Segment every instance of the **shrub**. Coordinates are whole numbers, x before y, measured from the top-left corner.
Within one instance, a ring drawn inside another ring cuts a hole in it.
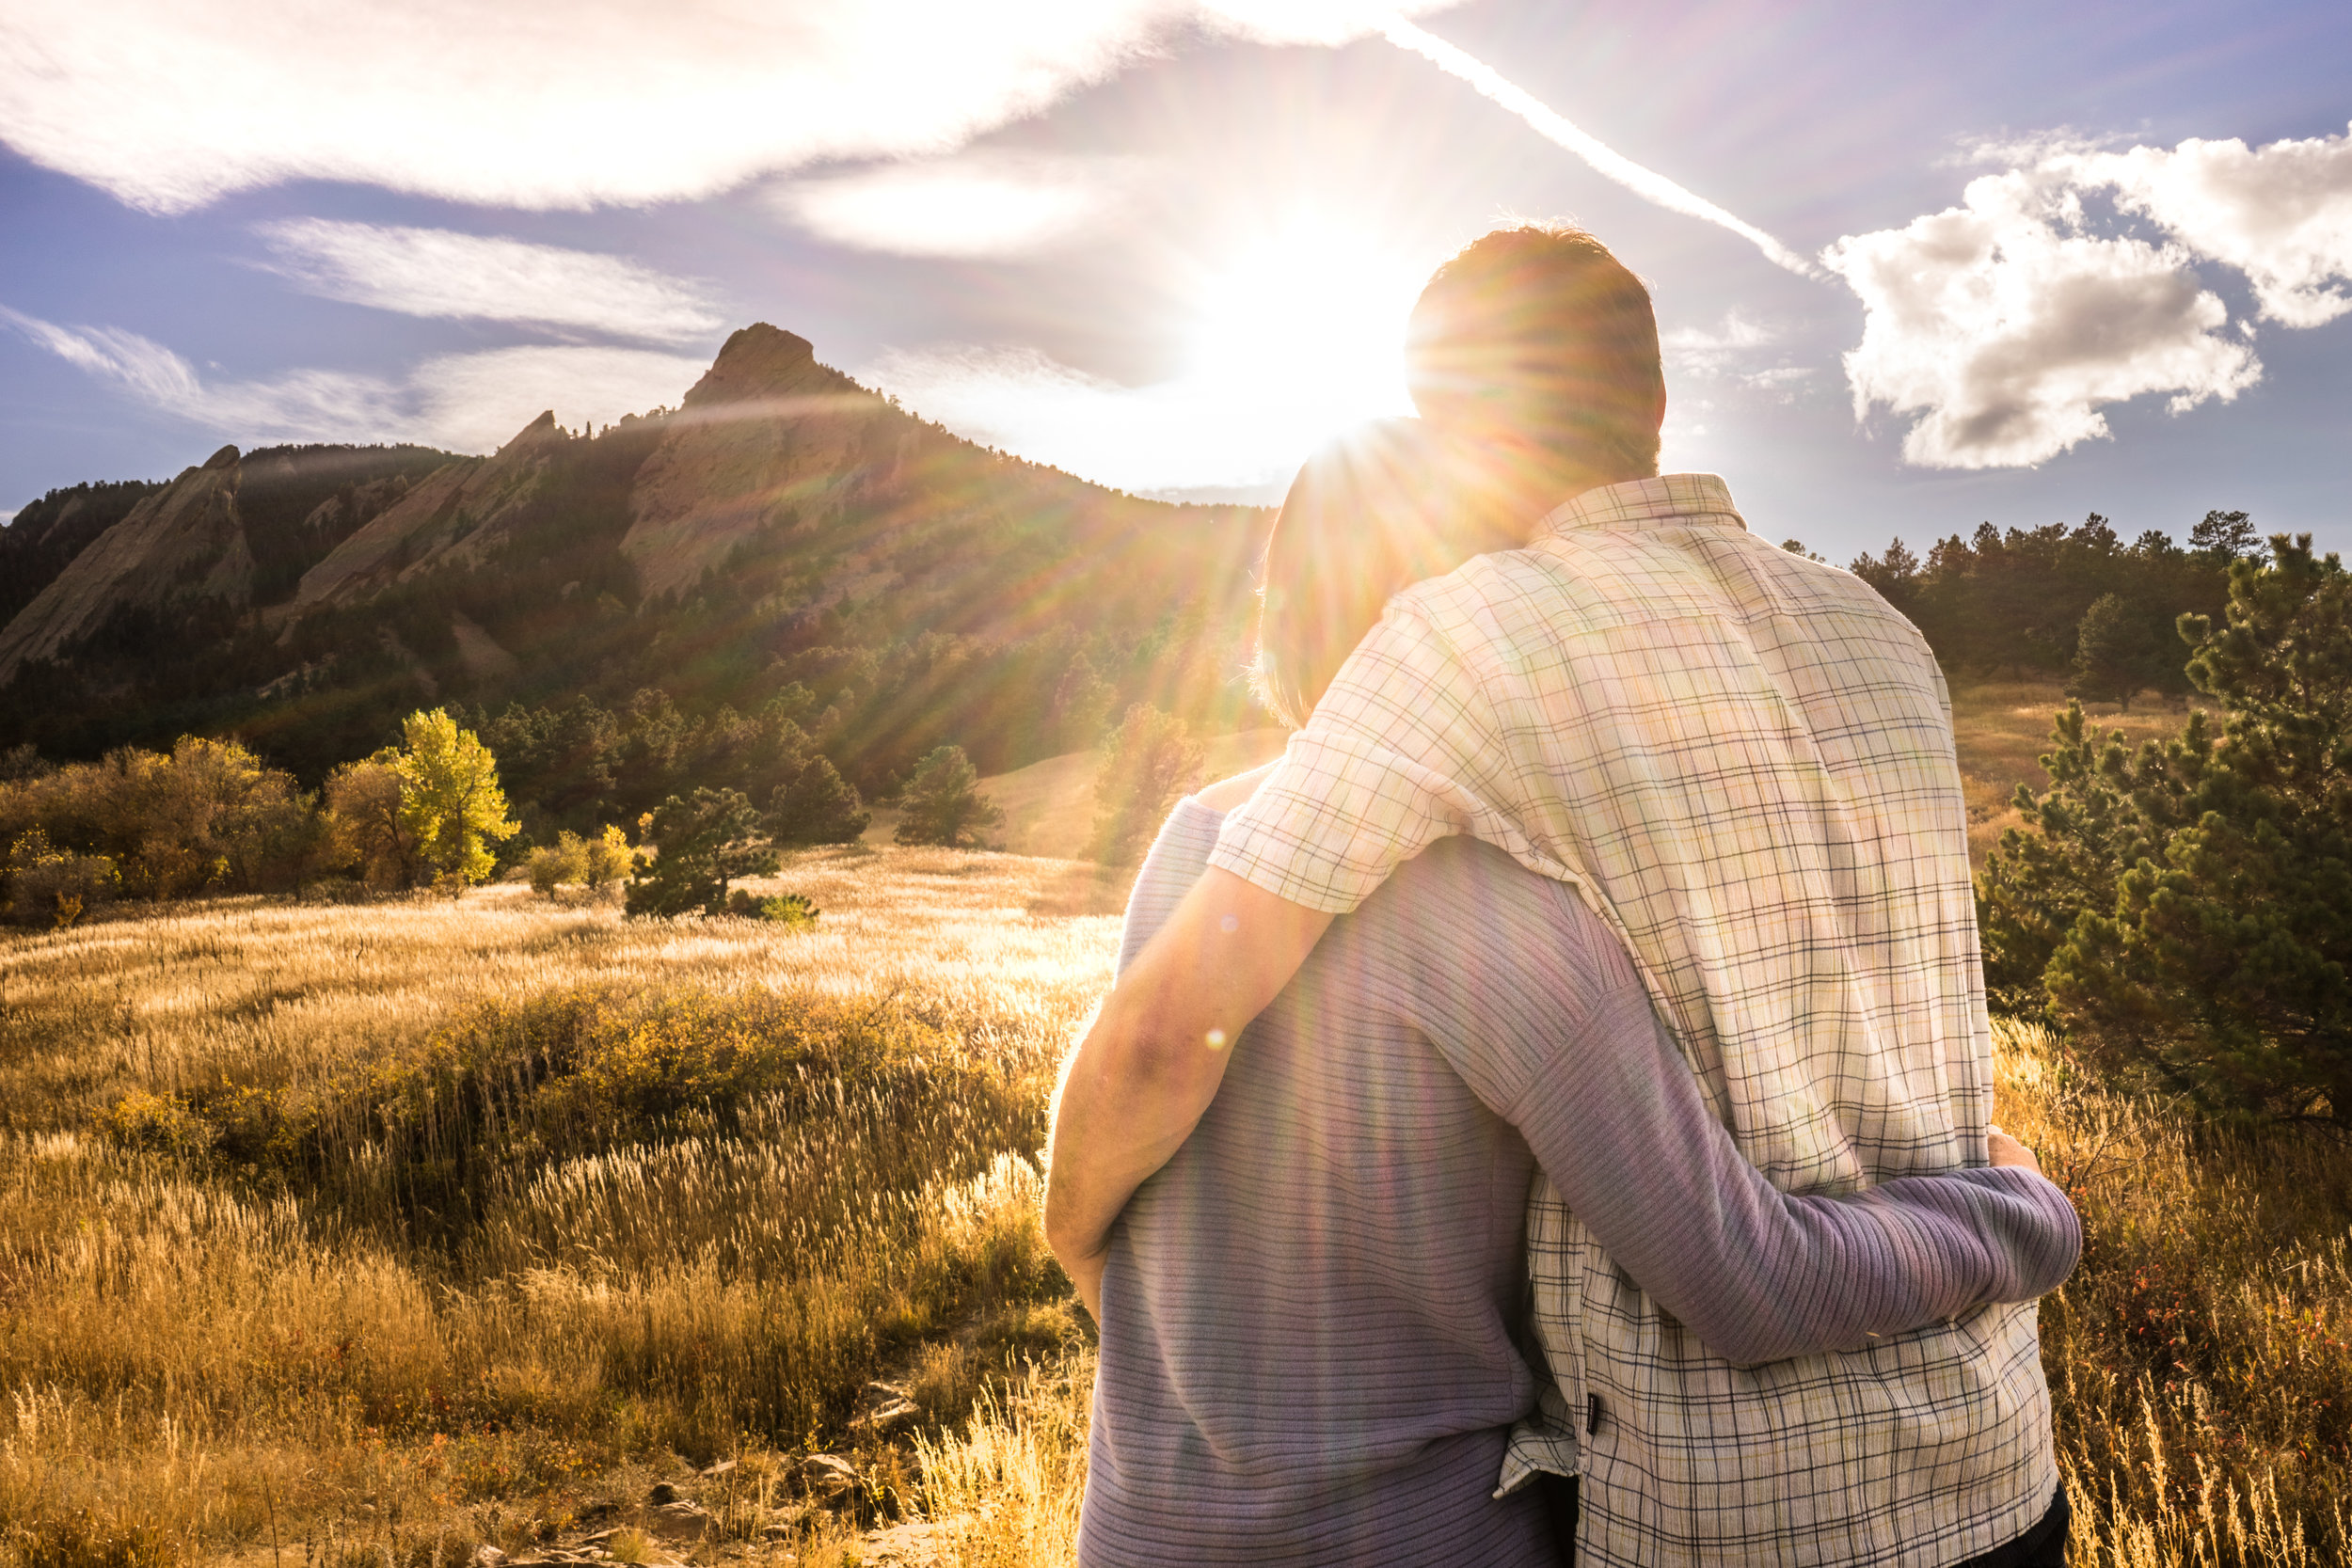
[[[580,879],[593,892],[599,892],[629,874],[631,866],[630,853],[625,834],[619,827],[608,824],[596,838],[584,841],[582,846]]]
[[[2087,729],[2076,707],[2058,721],[2049,796],[2019,792],[2029,832],[2010,831],[1979,883],[1990,979],[2013,989],[2037,976],[2054,1015],[2110,1063],[2187,1094],[2215,1111],[2316,1120],[2352,1131],[2352,579],[2335,556],[2314,558],[2309,537],[2274,536],[2271,562],[2234,563],[2225,625],[2183,616],[2181,632],[2195,644],[2188,675],[2229,714],[2218,738],[2201,712],[2175,740],[2127,755],[2119,737]]]
[[[728,900],[728,912],[734,915],[780,923],[789,927],[814,927],[822,914],[804,895],[791,894],[760,898],[742,889],[736,889]]]
[[[111,898],[120,886],[115,862],[110,857],[79,855],[55,847],[41,830],[36,829],[16,839],[6,863],[9,917],[24,924],[69,927],[89,909]]]
[[[586,843],[577,834],[566,830],[560,832],[556,845],[535,847],[525,860],[525,875],[533,890],[543,897],[553,899],[560,885],[570,882],[584,882],[586,876]]]
[[[943,744],[920,760],[902,795],[902,816],[893,837],[901,845],[936,845],[953,847],[978,847],[981,831],[1003,822],[1003,810],[978,793],[977,772],[961,747]]]
[[[1105,741],[1096,779],[1096,819],[1088,857],[1106,864],[1130,864],[1140,859],[1163,819],[1178,799],[1200,784],[1204,764],[1204,750],[1182,719],[1139,703],[1129,707],[1120,727]]]

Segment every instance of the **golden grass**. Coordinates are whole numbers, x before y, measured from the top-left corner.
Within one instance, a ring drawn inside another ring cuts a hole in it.
[[[1065,863],[938,851],[841,849],[798,855],[768,887],[808,893],[826,912],[813,932],[740,920],[629,925],[608,906],[548,907],[516,888],[363,906],[299,907],[231,899],[0,942],[0,1548],[29,1568],[159,1568],[219,1557],[316,1568],[452,1568],[485,1539],[510,1549],[588,1527],[644,1528],[647,1486],[666,1479],[712,1510],[718,1551],[793,1552],[800,1563],[1067,1564],[1081,1495],[1091,1353],[1036,1227],[1037,1150],[1051,1062],[1106,980],[1120,881]],[[2044,1034],[2002,1023],[2000,1116],[2073,1191],[2090,1237],[2083,1266],[2042,1312],[2063,1462],[2079,1505],[2074,1561],[2104,1566],[2344,1561],[2352,1465],[2352,1179],[2340,1149],[2295,1133],[2220,1136],[2100,1088]],[[826,1449],[861,1466],[846,1512],[809,1511],[798,1455]],[[904,1389],[922,1418],[886,1437],[859,1431],[860,1389],[881,1377]]]

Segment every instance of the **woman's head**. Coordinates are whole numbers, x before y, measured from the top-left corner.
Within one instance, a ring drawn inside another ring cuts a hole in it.
[[[1260,637],[1251,685],[1263,705],[1294,728],[1303,724],[1339,668],[1378,619],[1390,596],[1416,581],[1448,572],[1473,555],[1523,543],[1524,527],[1494,505],[1475,482],[1475,467],[1459,446],[1418,420],[1390,420],[1368,424],[1330,443],[1303,467],[1285,498],[1263,557]]]

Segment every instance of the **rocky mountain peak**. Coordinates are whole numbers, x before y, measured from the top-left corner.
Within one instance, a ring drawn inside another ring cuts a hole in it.
[[[224,446],[209,457],[200,467],[202,470],[222,470],[237,467],[241,457],[240,450],[234,443]]]
[[[713,403],[754,400],[804,388],[816,365],[812,344],[807,340],[766,323],[755,323],[730,335],[711,366],[683,399],[683,407],[691,408]]]

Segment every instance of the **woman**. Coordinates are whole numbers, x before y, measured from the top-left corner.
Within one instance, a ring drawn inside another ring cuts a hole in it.
[[[1743,1364],[1859,1345],[1994,1301],[2030,1300],[2065,1277],[2080,1243],[2073,1211],[2013,1143],[1996,1142],[1996,1169],[1891,1181],[1852,1201],[1787,1197],[1740,1159],[1652,1008],[1621,946],[1572,894],[1472,840],[1440,842],[1329,930],[1295,981],[1237,1041],[1216,1099],[1187,1142],[1135,1194],[1116,1227],[1099,1288],[1103,1345],[1080,1555],[1083,1563],[1534,1563],[1565,1560],[1564,1509],[1539,1486],[1496,1493],[1512,1427],[1554,1385],[1523,1338],[1526,1197],[1540,1166],[1635,1280],[1719,1354]],[[1512,540],[1485,509],[1443,494],[1449,465],[1411,421],[1376,426],[1308,465],[1287,499],[1270,547],[1258,679],[1274,710],[1301,721],[1393,590]],[[1222,813],[1248,795],[1247,774],[1181,804],[1147,861],[1129,907],[1122,968],[1200,873]],[[1609,1419],[1597,1409],[1552,1413],[1563,1432]]]

